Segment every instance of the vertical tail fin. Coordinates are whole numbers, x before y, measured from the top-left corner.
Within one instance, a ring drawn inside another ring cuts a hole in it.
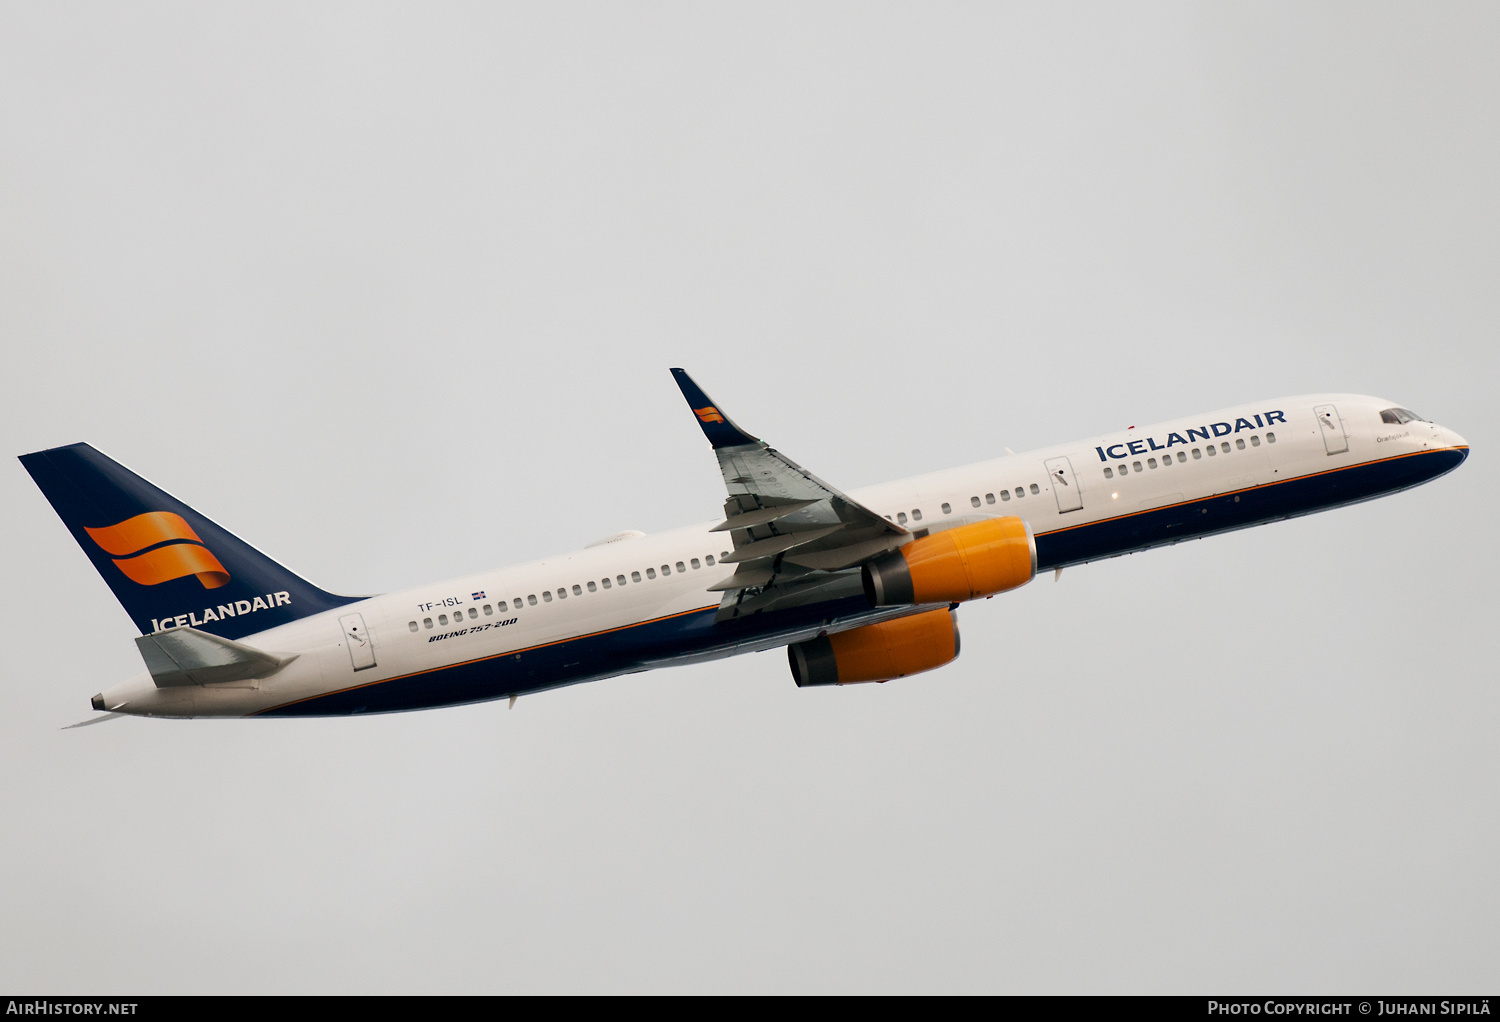
[[[84,443],[23,455],[20,460],[143,634],[188,624],[230,640],[356,601],[316,588],[178,500]]]

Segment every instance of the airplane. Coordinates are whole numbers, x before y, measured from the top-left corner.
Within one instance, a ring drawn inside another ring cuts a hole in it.
[[[959,656],[958,605],[1017,589],[1041,573],[1360,502],[1424,483],[1456,468],[1469,454],[1464,438],[1392,402],[1354,394],[1321,394],[1262,401],[843,493],[742,429],[682,370],[670,370],[719,463],[727,491],[723,518],[650,536],[631,530],[559,556],[368,598],[334,595],[311,584],[86,443],[21,455],[20,460],[142,633],[135,640],[147,670],[92,697],[93,723],[124,717],[306,717],[392,712],[509,699],[572,684],[784,646],[798,687],[891,681],[943,666]]]

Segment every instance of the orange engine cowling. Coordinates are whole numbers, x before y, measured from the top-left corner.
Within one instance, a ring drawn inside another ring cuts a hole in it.
[[[960,641],[956,617],[950,609],[942,608],[890,621],[869,625],[791,645],[788,649],[792,673],[798,687],[865,682],[881,682],[933,669],[949,663],[958,656]]]
[[[1035,543],[1027,522],[1013,516],[979,522],[939,532],[911,542],[866,564],[861,571],[864,590],[872,606],[892,606],[945,602],[960,602],[1013,589],[1028,582],[1035,576],[1037,556]]]

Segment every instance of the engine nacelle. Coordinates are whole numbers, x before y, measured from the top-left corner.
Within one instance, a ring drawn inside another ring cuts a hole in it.
[[[1011,516],[969,524],[926,536],[867,563],[862,569],[863,589],[872,606],[892,606],[946,602],[960,602],[1009,590],[1029,582],[1035,575],[1037,559],[1036,547],[1029,525],[1019,517]]]
[[[798,687],[865,682],[881,682],[933,669],[951,662],[959,654],[960,640],[956,617],[950,609],[942,608],[890,621],[869,625],[791,645],[788,650],[792,674]]]

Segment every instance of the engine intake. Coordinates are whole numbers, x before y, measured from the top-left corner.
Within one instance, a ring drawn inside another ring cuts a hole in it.
[[[798,687],[885,681],[930,670],[947,664],[959,656],[960,640],[956,616],[946,607],[885,622],[869,625],[791,645],[788,649],[791,671]]]
[[[863,589],[872,606],[892,606],[946,602],[960,602],[1013,589],[1030,581],[1036,573],[1037,551],[1029,525],[1022,518],[1012,516],[969,524],[923,537],[867,563],[862,569]]]

